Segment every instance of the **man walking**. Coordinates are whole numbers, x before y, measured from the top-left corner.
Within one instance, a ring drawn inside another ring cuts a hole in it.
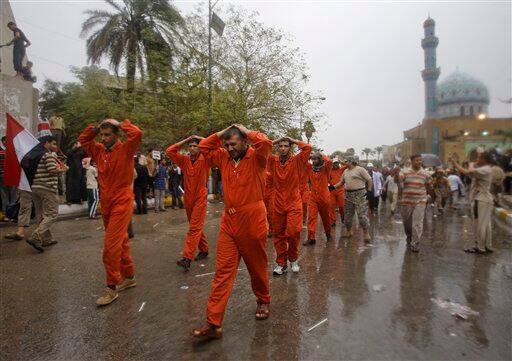
[[[38,164],[36,172],[34,176],[32,187],[32,198],[35,206],[36,216],[39,221],[36,228],[33,232],[30,239],[25,240],[28,244],[41,253],[44,252],[44,247],[58,243],[53,238],[50,228],[57,219],[59,202],[57,184],[58,186],[58,174],[67,171],[67,166],[58,162],[56,152],[58,148],[56,140],[53,136],[46,136],[39,139],[44,146],[46,152],[41,158]],[[28,219],[24,219],[23,223],[28,223]],[[23,202],[28,204],[28,199]],[[24,214],[29,214],[25,210]]]
[[[421,155],[417,154],[410,157],[411,167],[401,172],[399,167],[394,169],[393,175],[397,183],[401,185],[402,190],[401,209],[402,218],[404,229],[406,236],[407,247],[413,252],[419,252],[419,243],[422,235],[426,204],[427,202],[427,191],[432,192],[432,180],[430,176],[422,167],[422,159]]]
[[[206,339],[222,338],[222,330],[221,326],[228,300],[233,287],[240,259],[243,258],[250,276],[253,291],[257,298],[256,320],[263,320],[269,317],[270,292],[267,265],[266,241],[268,229],[264,201],[265,175],[268,157],[272,148],[272,142],[262,133],[249,130],[242,125],[236,124],[202,140],[199,145],[202,155],[211,159],[212,163],[220,169],[222,175],[225,207],[221,220],[217,246],[216,269],[207,307],[207,325],[192,331],[195,337]],[[225,148],[222,147],[221,138],[225,140]]]
[[[331,200],[330,212],[332,227],[334,228],[336,225],[336,210],[337,208],[340,215],[340,221],[343,222],[344,216],[344,208],[345,188],[342,186],[330,192]],[[333,166],[330,175],[330,184],[333,185],[339,183],[344,172],[347,167],[345,166],[341,166],[341,161],[337,158],[333,158]]]
[[[384,185],[384,192],[387,194],[386,199],[389,200],[391,214],[394,215],[395,213],[398,200],[398,186],[393,176],[389,173],[388,173],[385,180]]]
[[[311,158],[312,164],[307,164],[309,171],[309,178],[311,185],[311,190],[310,199],[308,207],[308,225],[307,240],[302,244],[305,246],[316,244],[316,233],[318,214],[320,215],[325,233],[327,242],[332,240],[331,232],[330,203],[329,180],[332,167],[332,161],[324,155],[317,151],[312,153]]]
[[[368,207],[367,194],[373,190],[373,185],[372,178],[364,168],[357,165],[357,160],[351,156],[347,158],[347,167],[342,176],[340,182],[330,187],[333,190],[345,185],[345,197],[344,224],[346,228],[340,237],[347,238],[354,235],[352,229],[353,219],[356,213],[361,227],[363,230],[363,237],[365,241],[369,242],[371,238],[369,231]]]
[[[106,273],[106,288],[96,302],[98,306],[108,305],[118,298],[118,292],[136,285],[134,277],[134,267],[129,244],[128,229],[132,217],[134,197],[133,193],[134,163],[134,156],[142,137],[142,131],[128,120],[121,123],[113,119],[106,119],[96,127],[91,124],[83,131],[78,140],[97,166],[99,186],[101,197],[101,209],[105,232],[103,255],[103,261]],[[119,141],[121,129],[127,138],[125,142]],[[93,141],[99,133],[101,143]]]
[[[494,160],[491,154],[487,152],[479,153],[476,164],[471,162],[468,169],[462,168],[455,158],[450,159],[454,167],[463,174],[469,175],[472,178],[470,192],[470,197],[471,213],[475,224],[476,236],[468,238],[468,244],[464,250],[465,252],[482,254],[488,252],[493,252],[492,243],[492,216],[494,208],[494,200],[491,191],[493,176],[491,166]]]
[[[276,266],[273,272],[274,275],[281,275],[287,270],[289,260],[291,266],[292,272],[299,272],[300,268],[298,262],[300,237],[302,228],[302,202],[300,192],[300,188],[301,176],[308,164],[309,157],[311,152],[311,146],[305,142],[285,137],[272,142],[278,146],[278,156],[274,155],[270,156],[268,162],[268,167],[272,181],[274,192],[274,202],[272,215],[273,237],[273,241],[276,252]],[[296,145],[300,150],[299,155],[293,155],[292,149],[292,145]]]
[[[202,137],[193,135],[167,148],[166,152],[167,156],[183,170],[184,176],[183,180],[185,191],[184,197],[185,203],[185,208],[189,224],[189,228],[186,237],[182,255],[182,259],[177,261],[177,265],[188,271],[190,267],[192,259],[197,261],[208,257],[208,242],[205,234],[203,230],[207,211],[207,197],[208,193],[207,186],[209,171],[211,164],[204,155],[200,153],[199,147],[199,143]],[[188,155],[180,154],[180,148],[187,144]],[[194,254],[198,248],[199,252],[194,259]]]

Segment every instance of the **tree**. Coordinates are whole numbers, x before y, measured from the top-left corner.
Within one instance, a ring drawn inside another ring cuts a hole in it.
[[[85,12],[89,17],[82,23],[81,37],[89,36],[86,42],[88,61],[93,64],[98,64],[103,57],[108,57],[111,66],[117,75],[121,65],[125,60],[127,87],[130,91],[134,89],[137,69],[143,80],[147,72],[152,82],[167,77],[167,72],[171,70],[173,52],[177,30],[182,24],[182,19],[177,9],[166,0],[125,0],[120,4],[114,0],[104,0],[115,9],[115,13],[102,10],[89,10]]]
[[[377,160],[380,161],[380,155],[382,152],[384,148],[382,146],[378,146],[374,148],[374,150],[377,154]]]
[[[369,154],[370,156],[373,152],[371,148],[365,147],[367,148],[362,149],[362,154],[364,154],[366,158],[366,161],[368,161]]]

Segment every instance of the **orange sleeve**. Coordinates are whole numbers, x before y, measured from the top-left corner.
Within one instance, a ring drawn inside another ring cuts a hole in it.
[[[186,157],[186,156],[182,154],[179,152],[180,148],[180,146],[176,144],[173,144],[167,148],[165,152],[168,157],[181,168],[183,168]]]
[[[82,147],[90,157],[94,159],[96,158],[101,149],[101,144],[94,141],[96,137],[97,133],[94,125],[90,124],[80,135],[78,138],[78,142],[82,145]]]
[[[120,129],[124,132],[126,136],[126,140],[123,144],[123,146],[130,154],[134,155],[141,141],[142,137],[142,132],[140,128],[133,124],[127,119],[120,124]]]
[[[272,141],[269,140],[266,135],[260,132],[252,131],[248,133],[248,138],[255,150],[255,154],[257,161],[258,165],[262,168],[266,168],[268,158],[271,153],[272,147],[273,146]]]
[[[307,163],[310,157],[312,147],[311,146],[311,145],[305,142],[299,141],[297,145],[300,150],[300,153],[296,156],[298,157],[300,162],[303,163]]]
[[[221,141],[217,134],[213,134],[208,137],[201,140],[199,144],[199,148],[204,157],[209,160],[210,164],[214,166],[220,167],[221,159],[224,155],[226,151],[222,147]]]
[[[328,157],[324,155],[323,156],[325,172],[326,172],[329,180],[330,176],[330,175],[332,168],[333,163],[331,159]]]

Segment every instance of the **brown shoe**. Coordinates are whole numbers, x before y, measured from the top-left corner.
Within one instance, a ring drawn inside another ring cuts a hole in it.
[[[258,304],[257,309],[255,315],[256,320],[264,320],[268,318],[270,313],[268,304]]]
[[[369,242],[371,241],[371,236],[368,230],[364,230],[366,231],[363,231],[363,237],[364,241]]]
[[[107,305],[111,303],[118,298],[119,295],[117,291],[108,287],[106,287],[103,292],[101,296],[96,300],[96,305],[99,306],[103,306]]]
[[[137,284],[134,278],[125,278],[125,279],[121,285],[117,285],[116,287],[116,291],[119,292],[132,287],[135,287]]]
[[[221,327],[219,327],[212,325],[208,324],[204,326],[193,330],[192,331],[192,336],[196,338],[198,338],[204,341],[223,338],[222,337],[222,333],[223,331]]]

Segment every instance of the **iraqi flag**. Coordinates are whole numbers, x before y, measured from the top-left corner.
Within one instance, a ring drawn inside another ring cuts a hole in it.
[[[8,113],[6,113],[7,125],[6,135],[7,141],[5,164],[4,185],[17,186],[20,190],[31,191],[32,182],[36,172],[39,161],[46,151],[42,144],[13,117]]]

